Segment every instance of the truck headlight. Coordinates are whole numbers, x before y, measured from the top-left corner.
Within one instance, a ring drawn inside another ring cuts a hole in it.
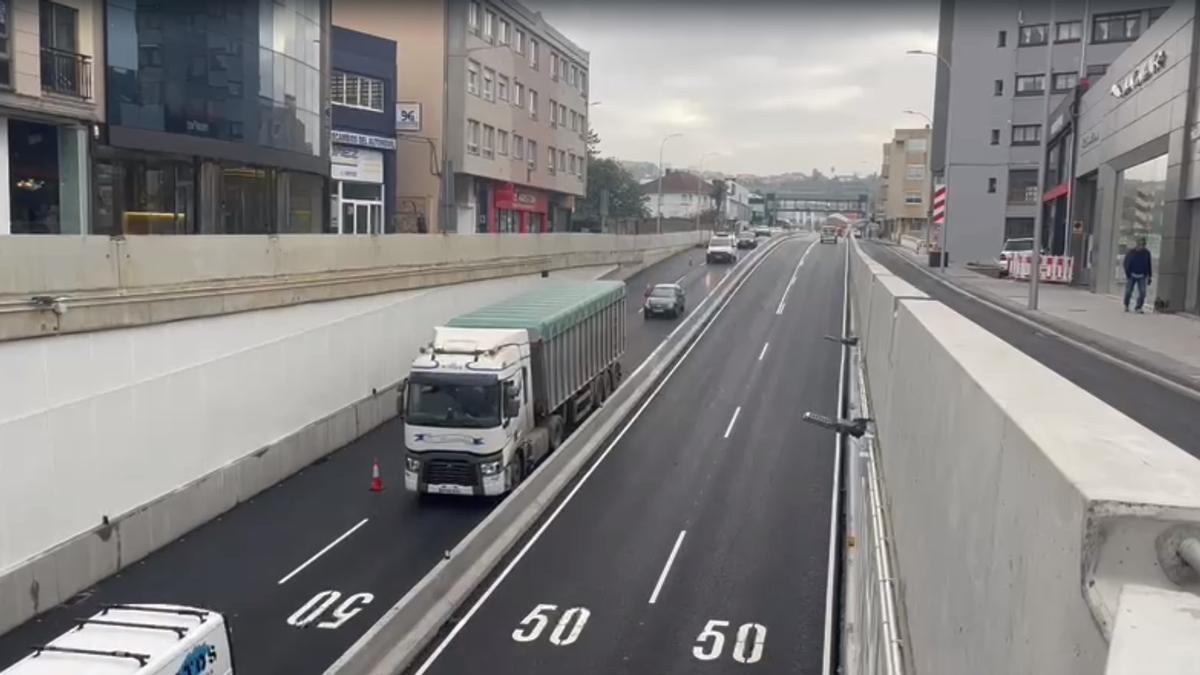
[[[411,457],[406,457],[405,461],[407,470],[413,472],[419,472],[420,468],[420,462],[418,459]]]
[[[485,462],[480,464],[480,470],[482,475],[486,476],[495,475],[501,472],[503,467],[503,463],[502,460],[494,460],[496,461]]]

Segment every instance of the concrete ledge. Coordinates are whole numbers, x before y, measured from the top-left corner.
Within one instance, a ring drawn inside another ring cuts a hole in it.
[[[1105,671],[1106,675],[1140,675],[1148,672],[1157,675],[1193,675],[1197,670],[1196,640],[1200,632],[1200,598],[1193,594],[1135,585],[1128,585],[1122,590],[1119,603],[1119,612]]]

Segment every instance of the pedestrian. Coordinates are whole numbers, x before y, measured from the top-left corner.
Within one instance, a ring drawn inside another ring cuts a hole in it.
[[[1124,310],[1128,312],[1132,294],[1136,286],[1138,296],[1135,311],[1141,315],[1147,294],[1147,287],[1152,281],[1152,257],[1150,252],[1146,247],[1146,237],[1138,237],[1134,248],[1127,252],[1123,261],[1123,266],[1127,281],[1124,296]]]

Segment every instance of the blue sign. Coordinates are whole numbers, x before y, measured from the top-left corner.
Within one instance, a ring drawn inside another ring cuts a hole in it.
[[[208,675],[211,671],[209,667],[217,661],[217,651],[215,646],[208,644],[203,644],[194,648],[184,659],[176,675]]]

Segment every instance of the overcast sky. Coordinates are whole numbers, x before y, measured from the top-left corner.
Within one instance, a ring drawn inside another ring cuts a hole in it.
[[[685,136],[667,142],[666,165],[695,168],[702,154],[717,152],[703,161],[706,170],[768,174],[836,167],[838,173],[871,173],[879,168],[881,148],[894,127],[921,127],[923,119],[900,112],[908,107],[931,115],[935,59],[904,54],[907,49],[935,49],[937,32],[937,0],[872,3],[859,0],[823,0],[692,2],[662,0],[524,0],[564,34],[591,53],[591,75],[592,125],[602,138],[601,155],[657,162],[660,141],[665,134],[681,131]]]

